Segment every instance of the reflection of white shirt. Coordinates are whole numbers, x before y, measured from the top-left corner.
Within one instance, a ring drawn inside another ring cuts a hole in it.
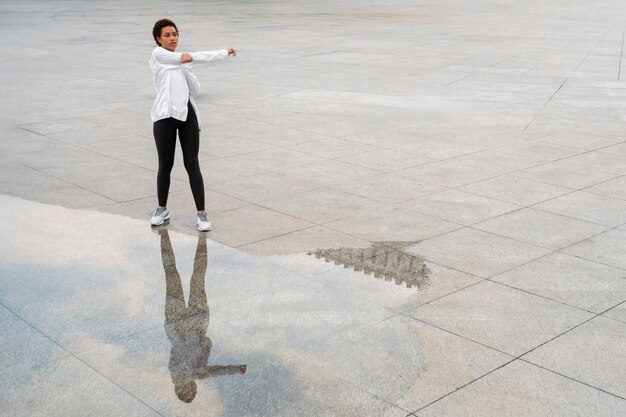
[[[149,63],[153,73],[153,78],[156,94],[156,98],[151,110],[151,118],[153,122],[171,117],[181,121],[186,121],[188,112],[186,103],[191,102],[200,124],[200,116],[194,99],[200,92],[200,85],[197,78],[193,73],[193,63],[209,62],[220,59],[228,58],[228,51],[224,49],[215,51],[190,52],[193,62],[185,64],[180,63],[182,53],[172,52],[158,45],[153,51]]]

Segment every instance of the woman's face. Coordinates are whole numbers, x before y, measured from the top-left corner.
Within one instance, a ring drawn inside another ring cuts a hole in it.
[[[171,26],[166,26],[161,29],[161,34],[157,39],[161,46],[166,49],[173,52],[175,51],[177,46],[178,40],[178,33],[175,27]]]

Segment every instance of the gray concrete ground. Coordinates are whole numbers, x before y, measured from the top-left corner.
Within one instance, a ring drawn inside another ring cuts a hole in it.
[[[619,0],[585,1],[326,1],[8,1],[0,3],[1,40],[0,189],[3,215],[0,272],[0,352],[3,359],[0,408],[10,416],[50,415],[381,416],[626,416],[626,63],[623,56],[626,12]],[[236,45],[240,56],[223,63],[195,67],[205,93],[199,101],[203,119],[201,158],[209,214],[216,227],[207,237],[195,233],[194,207],[180,153],[174,170],[169,206],[173,216],[168,232],[151,233],[147,217],[156,204],[156,156],[148,113],[154,96],[147,60],[152,49],[151,26],[156,19],[167,16],[176,21],[181,32],[180,50],[204,50]],[[430,272],[424,285],[408,288],[305,255],[320,248],[366,248],[377,242],[424,260]],[[197,380],[197,394],[190,404],[178,399],[193,396],[191,380]]]

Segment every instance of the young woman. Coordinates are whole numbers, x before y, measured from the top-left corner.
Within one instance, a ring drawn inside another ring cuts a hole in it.
[[[153,76],[156,98],[151,110],[151,116],[153,123],[153,132],[156,144],[159,164],[157,179],[158,206],[151,217],[151,225],[156,226],[162,224],[171,217],[167,205],[170,183],[170,175],[174,162],[177,132],[183,153],[184,165],[189,177],[190,184],[197,211],[197,220],[198,230],[205,231],[211,230],[212,226],[205,211],[204,186],[198,159],[200,122],[198,111],[194,99],[200,91],[200,85],[192,70],[193,62],[202,63],[236,56],[236,50],[232,46],[224,50],[183,53],[176,53],[179,36],[175,23],[168,19],[161,19],[154,24],[153,36],[157,44],[149,61]]]

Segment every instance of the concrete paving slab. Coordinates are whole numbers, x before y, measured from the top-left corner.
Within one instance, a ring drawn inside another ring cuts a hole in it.
[[[303,193],[287,198],[277,198],[273,201],[269,201],[263,204],[267,207],[285,214],[308,221],[312,223],[321,224],[330,222],[347,217],[351,214],[360,209],[376,212],[387,206],[378,202],[374,199],[369,199],[352,193],[325,188],[316,190]]]
[[[586,189],[587,192],[595,193],[619,199],[626,200],[626,193],[625,189],[626,183],[626,176],[622,176],[608,181],[603,182],[593,186]]]
[[[506,366],[439,401],[414,413],[418,417],[435,416],[455,416],[461,414],[469,416],[498,415],[516,416],[537,415],[564,415],[582,413],[589,413],[606,416],[610,416],[622,412],[625,406],[623,399],[603,392],[571,379],[565,378],[557,374],[518,360]]]
[[[276,173],[268,172],[252,176],[231,180],[209,185],[210,189],[217,192],[252,203],[259,204],[296,196],[321,188],[313,183],[302,180],[292,179]]]
[[[623,302],[622,303],[605,312],[603,315],[612,319],[622,321],[620,322],[626,323],[626,307]]]
[[[601,317],[597,317],[522,357],[530,362],[556,371],[564,375],[598,388],[622,398],[626,389],[622,376],[624,372],[624,339],[626,335],[626,324],[612,319]],[[576,356],[588,358],[585,365],[575,364],[572,359]],[[605,344],[605,340],[612,341]]]
[[[621,303],[625,295],[624,270],[556,252],[531,262],[492,278],[495,281],[538,295],[596,313],[600,313]]]
[[[266,171],[258,167],[255,167],[249,164],[249,160],[243,159],[239,155],[235,156],[207,160],[201,159],[200,164],[201,170],[206,189],[211,186],[210,185],[252,176],[266,172]],[[183,178],[185,171],[179,171],[178,178]],[[176,158],[180,161],[183,158]]]
[[[391,172],[423,164],[432,161],[431,158],[421,153],[416,152],[393,150],[378,150],[370,152],[362,153],[351,156],[339,158],[340,161],[364,167],[371,167],[380,171],[387,172]]]
[[[264,240],[292,232],[309,228],[315,226],[313,223],[258,206],[247,206],[241,208],[219,213],[212,216],[212,221],[220,227],[215,225],[211,238],[234,247],[240,246]]]
[[[473,183],[459,188],[459,190],[520,205],[527,206],[535,204],[561,196],[572,192],[572,189],[552,185],[516,177],[512,175],[505,175]]]
[[[596,150],[568,158],[567,161],[571,167],[594,171],[595,170],[612,174],[622,175],[626,175],[626,163],[620,155],[612,153],[604,152],[597,150]]]
[[[555,132],[539,139],[540,141],[550,143],[567,145],[568,146],[575,147],[587,150],[593,150],[601,148],[609,147],[616,144],[622,143],[623,139],[619,137],[604,137],[595,135],[590,133],[588,134],[582,134],[575,131],[567,132],[560,131],[562,132]],[[617,84],[614,88],[619,88]]]
[[[327,138],[320,140],[308,141],[304,143],[291,146],[290,149],[296,150],[296,151],[309,153],[318,156],[330,159],[334,159],[366,152],[375,151],[376,147],[360,143],[352,140],[346,139]]]
[[[399,204],[400,207],[412,208],[422,213],[456,223],[464,225],[470,225],[481,221],[499,216],[512,211],[519,210],[522,206],[517,205],[469,193],[456,190],[447,190],[439,193],[435,193]]]
[[[517,155],[504,155],[493,150],[482,151],[460,156],[449,161],[450,162],[455,162],[462,165],[480,170],[494,171],[503,174],[539,165],[543,162],[538,159],[519,156]]]
[[[626,269],[626,258],[624,255],[626,248],[626,231],[615,229],[584,240],[570,247],[563,249],[564,252],[587,259],[624,269]]]
[[[407,248],[407,252],[423,257],[428,260],[484,278],[489,278],[552,252],[550,250],[522,242],[469,228],[462,228],[439,236],[419,242]]]
[[[530,208],[526,208],[510,213],[504,214],[496,218],[472,225],[473,228],[554,250],[558,250],[575,244],[587,238],[598,235],[607,230],[607,227],[587,222],[583,222],[568,217],[550,214]]]
[[[322,162],[310,164],[278,171],[278,173],[282,174],[290,178],[309,181],[320,186],[332,187],[334,185],[338,185],[359,179],[377,176],[383,174],[380,170],[358,166],[336,160],[330,160]]]
[[[424,240],[461,228],[461,226],[450,222],[425,215],[413,209],[391,208],[384,211],[378,210],[364,210],[357,216],[350,216],[324,224],[329,228],[358,237],[372,241],[379,240],[398,241]]]
[[[272,237],[249,244],[243,245],[238,248],[243,251],[250,254],[261,256],[266,256],[298,253],[303,254],[313,251],[321,247],[324,248],[336,246],[353,248],[368,247],[370,242],[347,234],[341,233],[323,226],[312,227]],[[296,268],[300,272],[304,272],[307,268],[300,264]]]
[[[86,409],[103,416],[113,416],[122,414],[137,417],[142,417],[148,415],[150,408],[115,385],[76,358],[70,357],[65,359],[47,362],[34,371],[23,374],[11,374],[10,378],[15,382],[3,393],[3,410],[11,415],[18,416],[43,416],[53,414],[76,416],[82,415]],[[81,397],[81,401],[75,400]],[[84,394],[89,391],[89,395]]]
[[[500,175],[499,171],[490,171],[490,169],[473,167],[462,165],[453,159],[451,160],[445,160],[437,162],[424,164],[413,168],[403,169],[394,173],[397,175],[427,181],[447,187],[454,188],[495,177]]]
[[[387,174],[339,185],[336,188],[365,198],[387,204],[394,205],[426,195],[433,194],[446,189],[444,187],[431,183],[408,178],[398,177],[397,175]]]
[[[575,189],[580,189],[602,183],[617,177],[617,174],[612,174],[603,172],[580,169],[571,166],[567,159],[553,162],[518,171],[512,174],[514,176],[554,185]]]
[[[488,281],[484,281],[408,312],[411,316],[511,355],[519,356],[556,337],[591,318],[593,314],[508,287]],[[536,313],[532,316],[520,312],[530,308]],[[523,339],[519,338],[520,333],[525,335]]]
[[[613,227],[621,225],[626,222],[626,201],[614,198],[590,193],[583,191],[577,191],[536,205],[534,208],[545,211],[599,224]]]
[[[351,347],[346,350],[344,343],[341,348],[316,351],[309,360],[328,372],[344,377],[366,390],[405,409],[415,409],[429,403],[454,387],[465,384],[479,375],[496,368],[512,359],[508,356],[405,316],[398,316],[363,331],[348,331],[338,336]],[[365,359],[359,366],[351,366],[351,359],[355,354]],[[406,378],[398,379],[399,374],[406,375]],[[468,361],[474,364],[471,368],[467,366]],[[449,364],[442,367],[442,363]]]
[[[601,150],[604,152],[613,153],[617,154],[622,155],[626,154],[626,146],[623,142],[618,144],[604,148]]]
[[[70,354],[64,350],[58,345],[3,306],[0,310],[2,318],[3,328],[6,336],[0,341],[0,348],[7,365],[0,371],[3,378],[16,377],[30,374],[37,368],[49,362],[53,362],[69,358]],[[8,400],[3,398],[4,406],[10,406],[5,402]]]

